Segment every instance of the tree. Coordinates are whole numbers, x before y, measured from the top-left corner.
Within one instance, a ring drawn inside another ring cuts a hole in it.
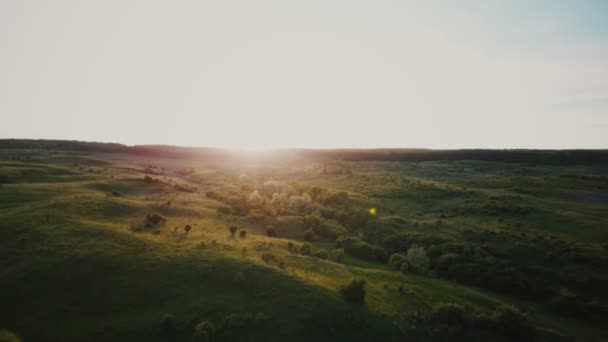
[[[256,208],[262,205],[263,203],[263,199],[262,197],[257,190],[255,190],[249,195],[248,200],[249,207]]]
[[[229,230],[232,237],[234,238],[237,230],[238,230],[238,227],[233,225],[231,225],[230,227],[229,225]]]
[[[423,273],[427,271],[430,265],[430,261],[423,247],[419,247],[415,245],[408,250],[407,255],[407,260],[409,265],[414,271]]]
[[[363,305],[365,302],[366,291],[365,290],[366,281],[363,279],[354,279],[348,284],[340,286],[339,293],[348,301],[356,304]]]

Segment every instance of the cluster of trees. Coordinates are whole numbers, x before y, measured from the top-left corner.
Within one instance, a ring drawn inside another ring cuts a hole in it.
[[[497,306],[493,312],[487,313],[476,312],[457,303],[448,303],[442,302],[433,306],[431,310],[421,317],[420,324],[429,326],[431,334],[455,338],[453,337],[466,335],[467,333],[485,331],[504,336],[514,340],[531,341],[535,339],[538,335],[528,315],[511,305],[504,304]]]
[[[341,237],[336,240],[336,246],[343,249],[347,253],[351,255],[365,260],[372,261],[386,262],[389,260],[387,251],[383,248],[369,243],[356,237]]]

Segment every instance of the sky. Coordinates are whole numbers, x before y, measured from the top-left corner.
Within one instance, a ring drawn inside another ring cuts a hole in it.
[[[294,1],[76,0],[0,0],[0,138],[62,139],[143,144],[161,144],[247,148],[423,147],[428,148],[608,148],[608,0],[562,0],[360,1],[352,0]]]

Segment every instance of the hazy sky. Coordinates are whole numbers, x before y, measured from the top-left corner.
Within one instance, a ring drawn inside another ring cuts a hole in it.
[[[158,1],[98,0],[52,1],[0,0],[0,138],[48,138],[119,142],[129,144],[163,144],[247,147],[408,147],[454,148],[608,148],[608,1],[559,0],[399,1],[285,1]]]

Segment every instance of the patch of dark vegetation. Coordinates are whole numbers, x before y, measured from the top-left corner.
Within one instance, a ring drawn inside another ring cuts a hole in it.
[[[343,249],[346,253],[359,258],[370,261],[386,262],[388,259],[388,254],[384,248],[377,246],[371,244],[356,237],[342,237],[336,240],[336,246]]]
[[[526,205],[520,196],[504,195],[506,196],[492,196],[485,200],[474,200],[466,201],[462,207],[458,209],[458,214],[495,216],[499,217],[508,216],[524,216],[529,214],[533,211],[532,207]]]
[[[340,286],[338,290],[341,295],[349,302],[360,305],[364,305],[365,303],[366,290],[365,289],[366,281],[363,279],[353,279],[350,283]]]
[[[428,334],[436,338],[446,338],[460,340],[471,338],[478,338],[482,336],[490,340],[494,340],[499,336],[509,340],[530,341],[534,341],[539,335],[528,316],[515,307],[510,305],[499,305],[493,312],[489,313],[477,312],[458,303],[452,303],[440,302],[432,307],[430,311],[411,318],[427,330]]]
[[[195,193],[197,192],[196,188],[182,184],[175,184],[174,187],[175,190],[181,192],[191,193]]]

